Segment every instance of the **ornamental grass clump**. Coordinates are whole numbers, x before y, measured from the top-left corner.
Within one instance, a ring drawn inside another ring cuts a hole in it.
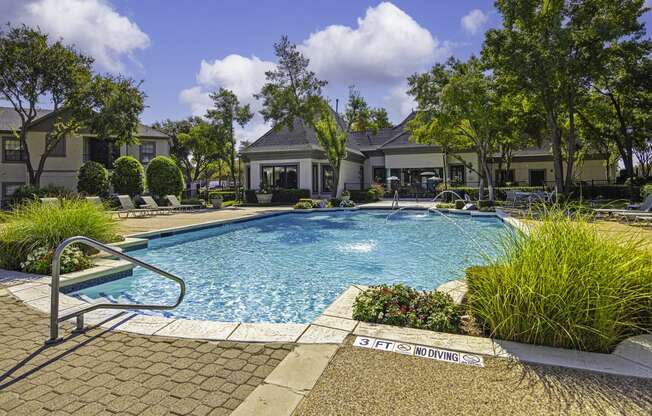
[[[61,242],[69,237],[81,235],[103,242],[112,242],[120,239],[117,233],[117,223],[108,212],[101,207],[79,199],[63,200],[62,205],[42,204],[38,202],[29,202],[15,207],[14,211],[8,214],[5,222],[0,229],[0,268],[19,270],[20,264],[25,262],[30,254],[39,249],[53,250]]]
[[[385,285],[374,286],[362,292],[356,297],[353,308],[353,318],[362,321],[430,330],[453,333],[459,332],[460,318],[460,307],[454,303],[450,295],[435,291],[429,292],[416,290],[401,284],[391,286]]]
[[[467,270],[468,291],[467,300],[469,310],[491,337],[533,344],[600,352],[610,352],[619,342],[633,335],[652,332],[652,256],[641,247],[641,242],[634,239],[611,239],[599,234],[588,218],[576,212],[571,219],[566,212],[559,210],[546,213],[530,228],[529,233],[510,233],[502,239],[502,256],[482,267],[474,267]]]

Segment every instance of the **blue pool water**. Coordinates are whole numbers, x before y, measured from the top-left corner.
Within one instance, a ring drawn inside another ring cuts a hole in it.
[[[136,257],[182,277],[187,282],[187,295],[181,306],[168,314],[182,318],[222,321],[308,323],[320,314],[344,289],[353,284],[404,283],[419,289],[433,289],[444,282],[462,277],[464,267],[482,262],[494,254],[496,238],[505,227],[499,219],[451,215],[447,218],[425,211],[400,211],[386,221],[389,211],[362,210],[309,213],[291,213],[150,240],[149,248],[130,252]],[[178,293],[177,285],[138,267],[132,276],[72,292],[73,296],[95,299],[104,298],[124,302],[173,303]]]

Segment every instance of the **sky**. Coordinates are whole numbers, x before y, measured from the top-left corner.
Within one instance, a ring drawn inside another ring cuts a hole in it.
[[[319,78],[330,82],[323,92],[333,105],[338,98],[340,113],[345,105],[350,85],[355,85],[371,106],[387,108],[392,122],[398,123],[413,109],[414,103],[405,93],[407,76],[426,70],[434,64],[453,56],[463,59],[480,52],[486,29],[501,25],[500,17],[493,7],[493,0],[423,0],[380,2],[353,0],[309,1],[271,0],[267,1],[153,0],[0,0],[0,21],[37,26],[54,38],[61,38],[95,59],[95,71],[102,73],[120,73],[142,82],[147,107],[141,118],[146,125],[162,119],[181,119],[191,115],[203,115],[210,104],[208,93],[222,87],[233,90],[241,102],[250,104],[256,115],[248,125],[237,132],[239,139],[255,140],[268,129],[259,113],[260,103],[253,96],[265,82],[265,72],[275,66],[273,44],[286,34],[310,60],[311,68]],[[644,20],[649,27],[652,21],[649,11]]]

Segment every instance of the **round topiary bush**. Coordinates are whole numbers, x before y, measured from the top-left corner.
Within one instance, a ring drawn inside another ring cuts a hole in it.
[[[145,188],[145,178],[143,166],[138,160],[130,156],[123,156],[114,161],[114,169],[110,179],[114,189],[117,194],[127,194],[133,197],[134,196],[142,194]]]
[[[166,195],[180,195],[184,188],[184,183],[182,174],[173,159],[165,156],[158,156],[151,160],[148,165],[146,174],[148,187],[150,193],[157,197],[162,197]]]
[[[109,191],[109,175],[108,171],[104,166],[97,162],[89,161],[84,164],[79,170],[78,175],[78,182],[77,186],[78,192],[89,195],[104,196],[108,195]]]

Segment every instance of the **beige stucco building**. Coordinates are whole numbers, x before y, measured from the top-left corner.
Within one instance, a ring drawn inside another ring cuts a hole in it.
[[[393,128],[382,129],[376,133],[368,132],[350,133],[347,139],[348,155],[341,168],[338,194],[346,189],[351,190],[366,189],[374,182],[388,185],[387,178],[396,177],[400,188],[429,190],[428,180],[433,177],[444,178],[458,185],[477,186],[480,180],[474,169],[479,166],[477,154],[473,151],[463,152],[445,156],[438,147],[413,143],[405,126],[410,117]],[[246,165],[245,181],[247,189],[259,189],[264,180],[272,187],[311,189],[312,196],[329,195],[332,188],[332,169],[318,143],[314,131],[298,119],[293,129],[270,130],[240,154]],[[513,155],[509,171],[498,172],[498,155],[493,159],[492,170],[497,179],[501,174],[505,180],[520,186],[553,186],[554,179],[552,154],[548,145],[519,151]],[[615,177],[615,165],[608,176],[604,155],[588,155],[575,169],[575,176],[578,181],[596,181],[600,183]],[[343,121],[337,117],[341,128],[345,128]]]
[[[139,144],[116,146],[83,131],[78,134],[66,137],[61,141],[46,160],[40,182],[41,186],[52,185],[63,186],[76,191],[78,170],[84,162],[91,160],[101,163],[110,169],[113,161],[121,155],[131,155],[138,159],[145,165],[157,155],[170,155],[168,136],[145,125],[140,125],[138,130]],[[25,155],[20,142],[15,134],[21,127],[20,118],[13,108],[0,106],[0,203],[7,200],[17,188],[30,182],[25,162]],[[36,167],[45,148],[46,136],[51,127],[52,120],[51,111],[39,111],[38,117],[32,124],[27,140],[32,165]]]

